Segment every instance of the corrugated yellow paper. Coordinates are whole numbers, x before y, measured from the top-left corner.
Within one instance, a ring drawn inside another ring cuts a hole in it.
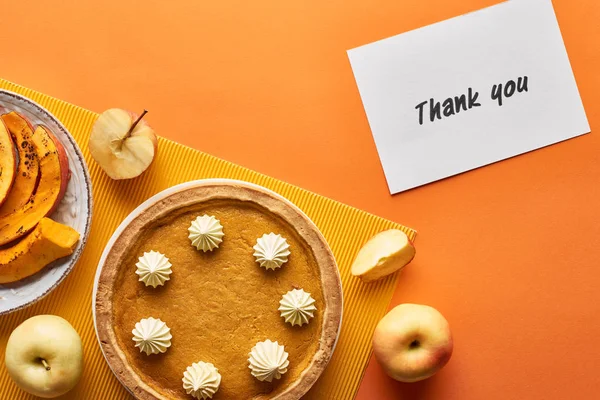
[[[93,282],[98,261],[105,245],[115,228],[133,209],[149,197],[166,188],[185,181],[206,178],[233,178],[255,183],[276,191],[300,207],[319,227],[332,249],[340,269],[344,294],[344,311],[342,329],[335,353],[325,373],[305,398],[314,399],[352,399],[357,391],[371,351],[371,334],[378,320],[384,315],[396,284],[396,277],[392,276],[374,284],[366,285],[353,278],[350,273],[351,262],[361,246],[370,236],[384,229],[397,228],[404,230],[413,240],[416,232],[408,228],[209,155],[161,138],[157,158],[149,170],[139,178],[129,181],[111,181],[90,157],[87,144],[91,128],[97,117],[95,113],[0,79],[0,87],[26,96],[44,106],[62,122],[77,140],[88,163],[93,183],[94,211],[92,230],[86,248],[78,264],[68,277],[55,291],[38,303],[18,312],[0,317],[0,399],[18,399],[33,398],[20,390],[10,379],[4,365],[4,350],[11,331],[21,322],[31,316],[39,314],[56,314],[68,319],[83,338],[85,357],[85,370],[81,381],[74,390],[62,398],[69,399],[100,399],[105,400],[126,399],[130,396],[114,377],[106,363],[97,344],[92,320],[91,301]]]

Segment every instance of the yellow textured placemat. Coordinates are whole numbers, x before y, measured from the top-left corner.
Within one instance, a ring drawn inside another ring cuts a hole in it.
[[[4,351],[9,335],[16,326],[29,317],[39,314],[55,314],[66,318],[80,334],[84,343],[85,367],[83,377],[75,389],[62,398],[69,399],[128,399],[129,395],[112,374],[102,355],[97,343],[92,319],[91,298],[96,267],[104,247],[116,227],[132,210],[146,199],[166,188],[185,181],[207,178],[229,178],[249,181],[269,188],[289,199],[303,210],[320,229],[331,247],[340,268],[344,295],[344,310],[341,334],[333,358],[324,374],[305,398],[314,399],[352,399],[357,391],[371,351],[371,334],[378,320],[384,315],[396,284],[396,275],[366,286],[350,275],[350,265],[359,248],[370,236],[384,229],[397,228],[404,230],[413,240],[416,232],[411,229],[209,155],[161,138],[157,157],[150,169],[137,179],[128,181],[113,181],[104,174],[90,156],[87,146],[90,130],[98,114],[1,79],[0,87],[28,97],[44,106],[60,120],[77,140],[88,164],[93,184],[94,212],[91,232],[85,251],[74,270],[57,289],[41,301],[26,309],[0,317],[0,399],[18,399],[33,398],[22,391],[11,381],[4,365]]]

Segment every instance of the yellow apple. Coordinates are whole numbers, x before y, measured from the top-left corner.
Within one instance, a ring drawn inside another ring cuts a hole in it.
[[[411,262],[416,253],[415,248],[407,236],[403,231],[395,229],[391,229],[379,233],[371,238],[360,250],[353,263],[351,270],[352,274],[359,277],[365,282],[370,282],[379,279],[395,272],[401,269]]]
[[[10,376],[20,388],[31,394],[45,398],[53,398],[66,393],[74,387],[80,379],[83,369],[83,351],[80,337],[73,327],[63,318],[52,315],[38,315],[26,320],[13,331],[8,340],[5,356],[5,363]]]
[[[93,126],[89,142],[89,148],[92,156],[109,177],[116,180],[133,178],[138,176],[148,168],[154,159],[157,149],[157,137],[153,130],[142,118],[147,113],[146,109],[140,116],[130,112],[117,108],[104,111],[99,117]]]
[[[403,382],[416,382],[427,378],[433,375],[449,361],[453,350],[453,341],[448,322],[436,309],[425,305],[409,304],[401,304],[393,309],[381,319],[376,328],[373,338],[373,349],[375,357],[386,373],[393,379]]]

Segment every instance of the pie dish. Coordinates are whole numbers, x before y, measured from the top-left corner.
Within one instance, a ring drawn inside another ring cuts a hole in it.
[[[246,182],[226,180],[202,180],[179,185],[155,196],[136,209],[121,225],[108,243],[98,267],[93,306],[97,336],[106,360],[121,383],[138,399],[192,399],[182,387],[182,374],[190,364],[200,361],[214,364],[222,377],[221,386],[212,399],[298,399],[307,392],[324,370],[333,352],[341,324],[342,292],[339,274],[335,260],[324,238],[309,218],[288,200],[266,189]],[[267,339],[280,342],[289,354],[288,372],[272,382],[260,381],[252,376],[248,367],[248,354],[256,343]],[[172,345],[165,353],[146,355],[134,346],[131,332],[136,322],[147,317],[161,318],[171,329]],[[285,293],[299,287],[312,294],[317,309],[309,324],[294,326],[284,321],[278,310],[280,300]],[[252,256],[257,238],[274,231],[286,238],[291,252],[289,259],[281,268],[270,270],[260,267]],[[193,219],[204,214],[213,215],[222,223],[225,236],[219,247],[213,251],[198,251],[188,240],[188,227]],[[150,251],[157,251],[167,256],[172,264],[170,279],[156,288],[144,285],[135,273],[137,258]]]

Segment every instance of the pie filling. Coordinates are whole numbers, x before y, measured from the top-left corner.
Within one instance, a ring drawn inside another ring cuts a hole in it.
[[[148,225],[129,247],[114,283],[113,294],[113,327],[117,342],[134,371],[153,389],[164,396],[186,399],[195,394],[212,393],[214,399],[266,399],[284,391],[297,380],[312,361],[318,349],[323,326],[323,292],[319,267],[311,249],[293,226],[279,216],[256,204],[237,200],[210,200],[196,205],[176,210]],[[132,330],[141,320],[151,317],[163,321],[170,328],[171,344],[166,351],[148,355],[132,340]],[[155,287],[140,282],[140,273],[136,274],[136,263],[150,252],[157,252],[167,258],[172,272]],[[260,374],[261,354],[249,355],[259,347],[267,349],[266,342],[276,352],[279,346],[284,346],[287,356],[272,374]],[[214,217],[222,226],[223,236],[218,236],[219,243],[199,237],[209,231],[213,221],[207,218],[191,232],[190,224],[203,216]],[[197,390],[192,390],[194,379],[210,372],[210,379]],[[254,360],[255,368],[249,368],[249,359]],[[193,233],[196,244],[191,243]]]

